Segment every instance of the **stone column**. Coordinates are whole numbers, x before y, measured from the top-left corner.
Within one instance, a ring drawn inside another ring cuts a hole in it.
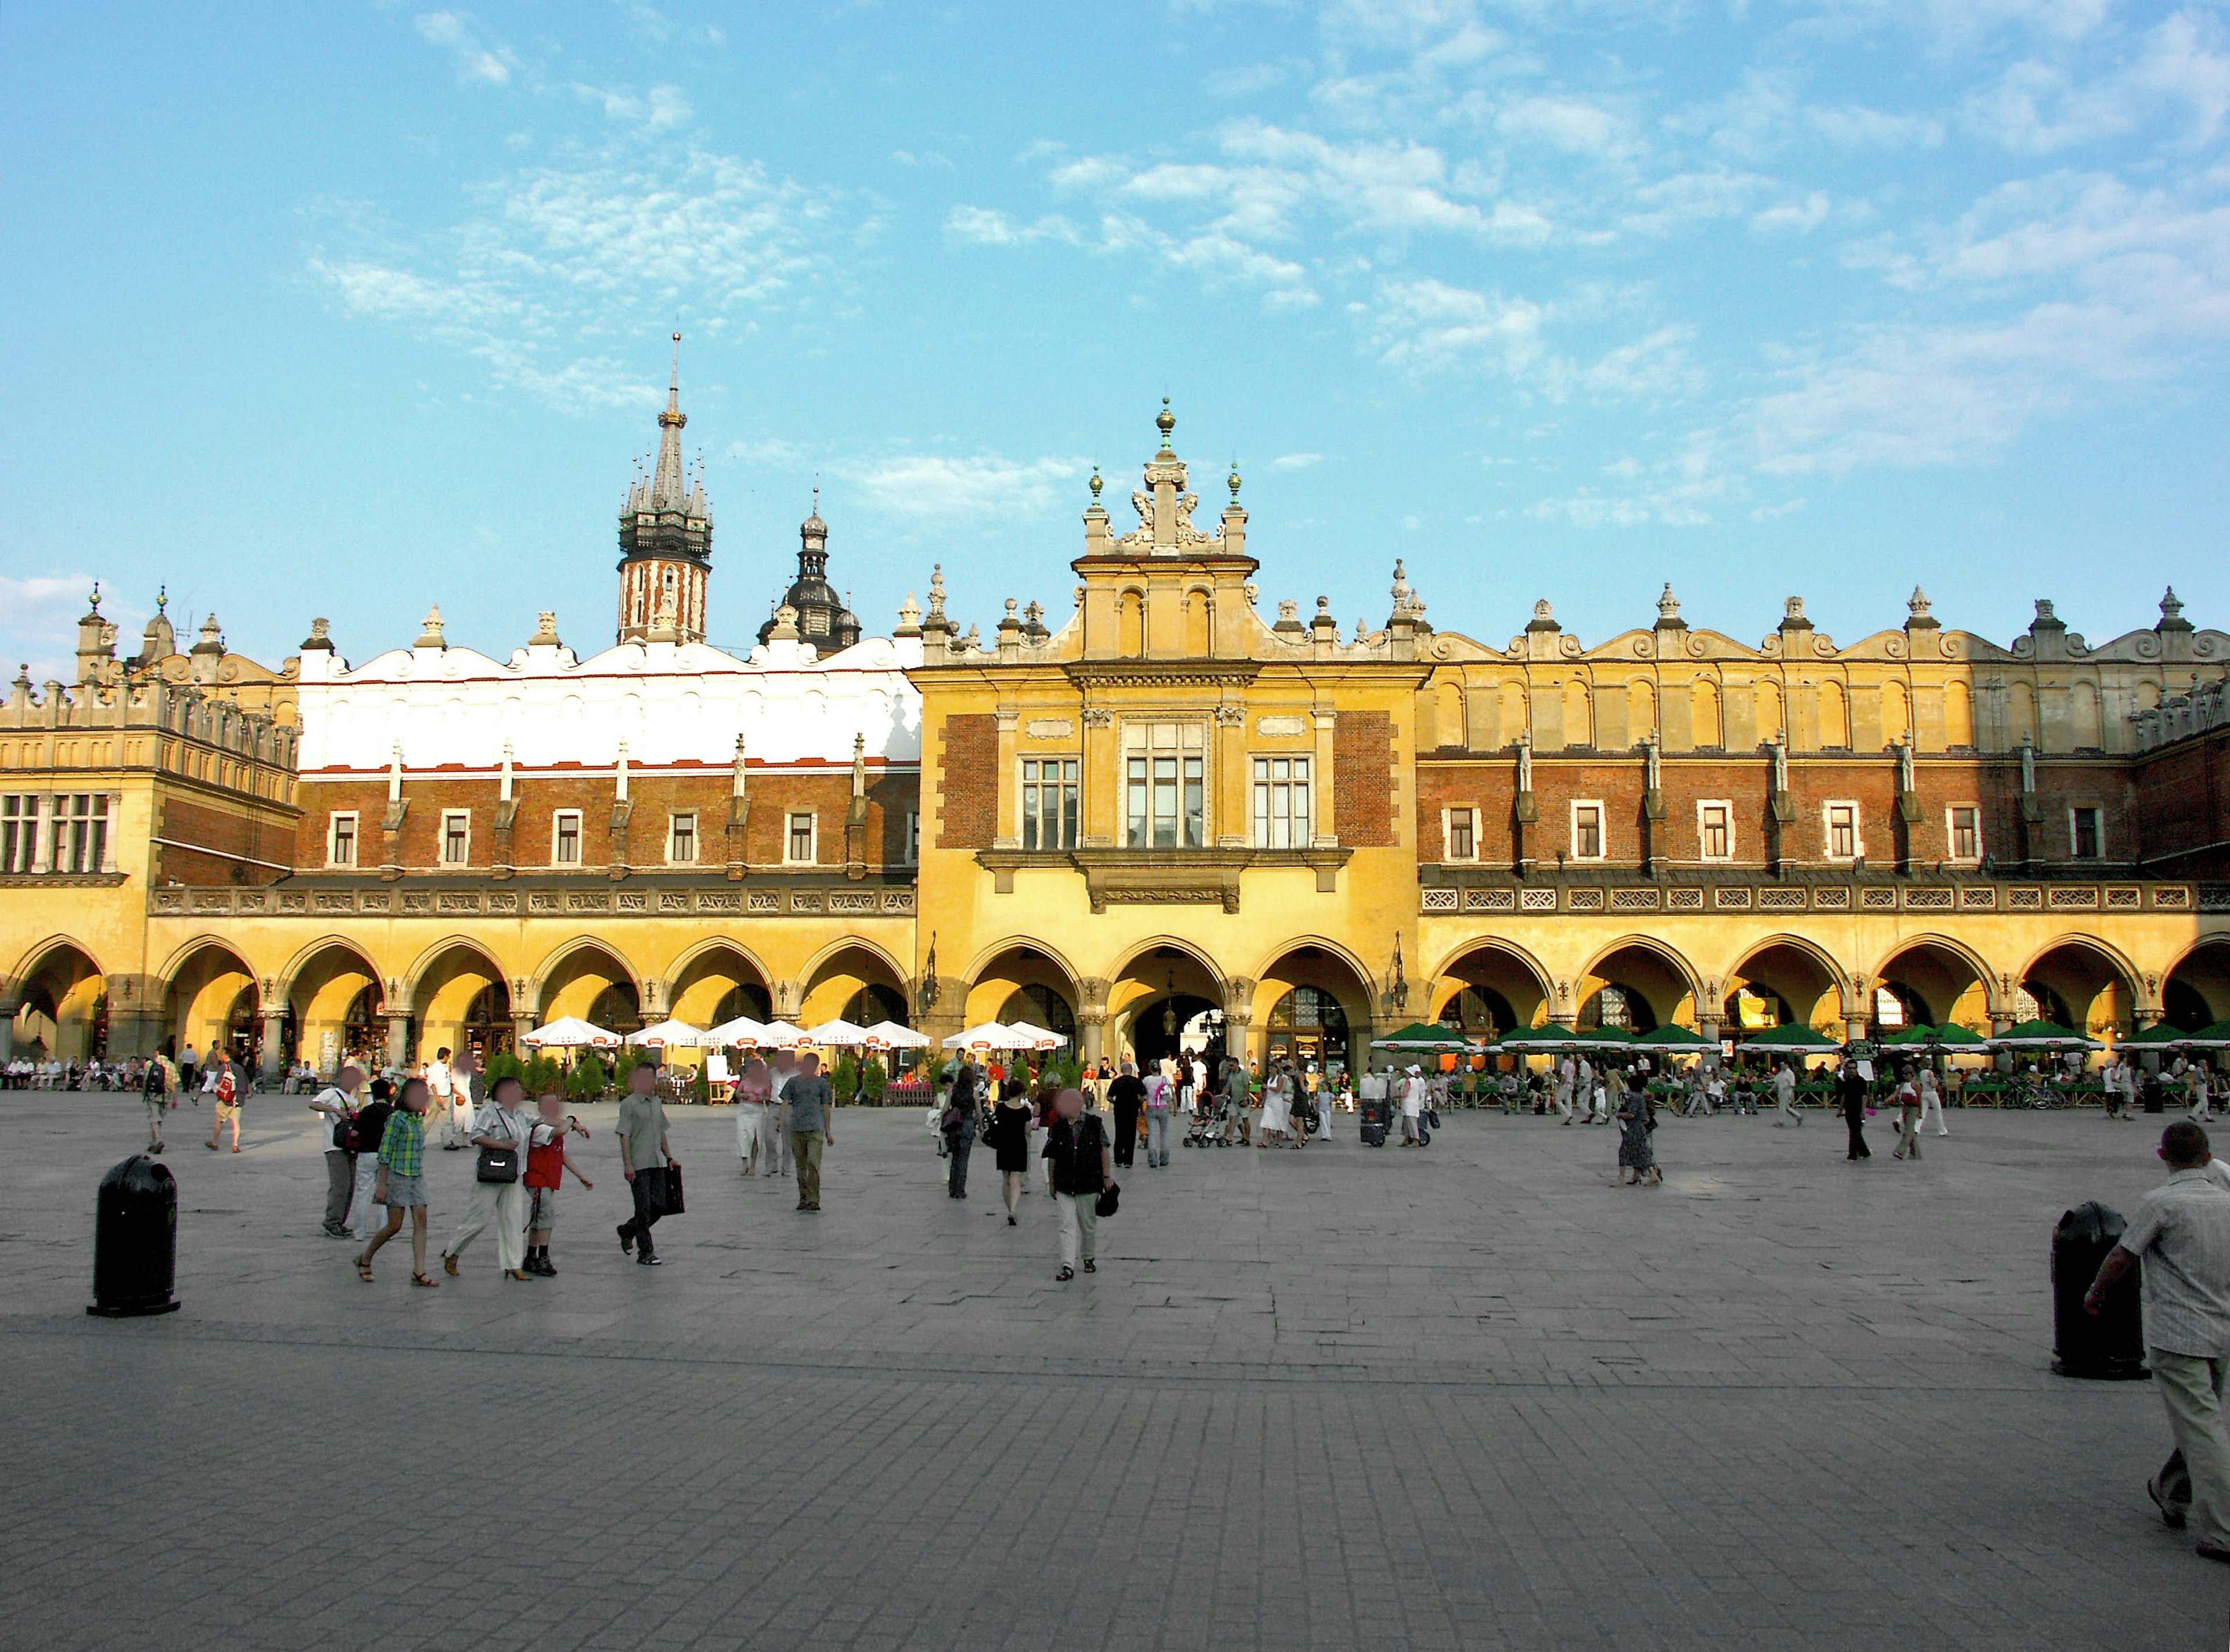
[[[514,1051],[523,1059],[534,1052],[525,1042],[526,1036],[533,1031],[536,1025],[536,1017],[532,1012],[522,1012],[514,1008],[510,1018],[512,1024],[514,1040]]]
[[[1084,1010],[1080,1012],[1078,1018],[1079,1057],[1086,1064],[1098,1062],[1104,1055],[1103,1040],[1105,1015],[1104,1011]]]
[[[995,714],[996,732],[996,819],[994,827],[994,848],[1017,849],[1021,846],[1017,757],[1017,737],[1018,712],[1010,707],[997,710]]]
[[[262,1032],[260,1066],[261,1077],[267,1083],[282,1078],[290,1063],[291,1052],[284,1048],[284,1021],[286,1008],[283,1001],[274,1007],[267,1000],[261,1011]]]
[[[410,1014],[406,1011],[390,1010],[383,1012],[386,1022],[386,1061],[390,1068],[398,1070],[406,1070],[410,1064],[409,1033]]]
[[[1700,1036],[1711,1041],[1711,1048],[1701,1052],[1703,1063],[1706,1068],[1714,1069],[1719,1065],[1721,1058],[1719,1051],[1720,1026],[1718,1016],[1699,1013],[1698,1017],[1698,1030]]]
[[[14,1020],[21,1007],[20,1002],[10,1000],[0,1000],[0,1064],[14,1058]]]

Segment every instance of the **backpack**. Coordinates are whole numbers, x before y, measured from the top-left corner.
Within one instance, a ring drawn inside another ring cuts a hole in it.
[[[231,1068],[227,1067],[220,1077],[215,1094],[218,1102],[230,1105],[236,1101],[237,1089]]]

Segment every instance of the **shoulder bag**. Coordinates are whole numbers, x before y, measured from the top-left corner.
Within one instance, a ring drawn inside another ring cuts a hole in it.
[[[519,1180],[520,1171],[519,1154],[515,1146],[507,1147],[484,1147],[480,1149],[475,1168],[476,1180],[483,1184],[506,1185],[515,1183]]]

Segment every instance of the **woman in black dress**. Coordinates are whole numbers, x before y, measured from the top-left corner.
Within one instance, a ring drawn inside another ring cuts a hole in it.
[[[1009,1225],[1017,1225],[1017,1208],[1029,1161],[1028,1138],[1037,1122],[1036,1111],[1024,1085],[1010,1081],[993,1110],[987,1141],[995,1148]]]

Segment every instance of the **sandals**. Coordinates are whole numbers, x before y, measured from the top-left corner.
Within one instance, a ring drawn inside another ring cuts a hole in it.
[[[1064,1264],[1055,1276],[1057,1282],[1073,1280],[1075,1276],[1073,1270]]]
[[[429,1288],[438,1288],[440,1282],[426,1274],[415,1272],[412,1276],[412,1284],[416,1287]]]
[[[503,1271],[506,1278],[521,1282],[532,1282],[531,1276],[522,1270],[507,1269]]]
[[[370,1260],[360,1256],[352,1259],[361,1281],[367,1283],[374,1282],[374,1277]]]
[[[455,1255],[444,1252],[442,1258],[443,1267],[446,1273],[451,1276],[459,1276],[458,1259]]]

